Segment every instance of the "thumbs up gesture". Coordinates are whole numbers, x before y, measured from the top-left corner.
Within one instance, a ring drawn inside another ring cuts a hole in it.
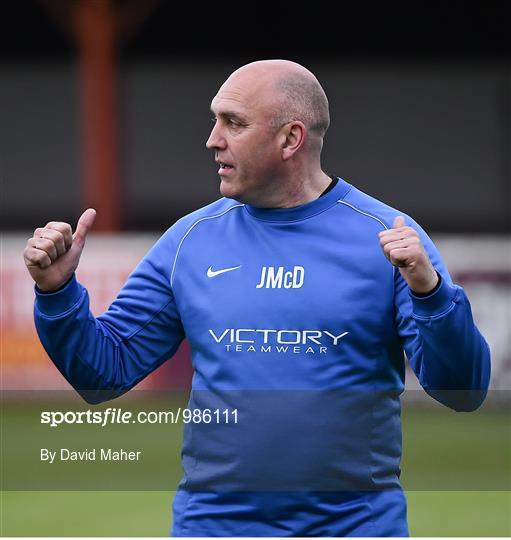
[[[397,216],[394,221],[392,229],[385,230],[379,233],[380,244],[384,253],[387,258],[394,266],[398,267],[403,278],[407,283],[410,289],[415,293],[424,294],[432,291],[438,282],[438,276],[423,246],[418,233],[412,228],[406,225],[403,216]]]
[[[27,242],[24,252],[24,261],[31,276],[42,291],[49,292],[57,289],[68,281],[78,266],[88,233],[92,227],[96,216],[96,211],[89,208],[80,216],[74,235],[70,224],[62,222],[48,222],[45,227],[36,229],[33,236]]]

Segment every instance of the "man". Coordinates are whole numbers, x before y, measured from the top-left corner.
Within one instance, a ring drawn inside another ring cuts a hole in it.
[[[473,323],[469,302],[461,288],[454,285],[431,240],[415,222],[336,177],[330,178],[321,170],[320,153],[329,122],[328,100],[316,77],[303,66],[284,60],[252,62],[232,73],[210,104],[215,123],[206,146],[215,152],[223,198],[179,220],[159,240],[135,270],[108,311],[96,319],[89,313],[87,292],[73,276],[96,213],[91,208],[82,215],[73,236],[70,225],[54,221],[36,230],[25,250],[25,262],[36,283],[35,320],[42,343],[60,371],[86,399],[94,403],[126,392],[173,354],[185,335],[191,347],[194,370],[190,407],[240,409],[241,421],[235,425],[187,424],[183,447],[184,476],[174,501],[174,536],[407,536],[406,502],[398,480],[401,445],[399,393],[404,389],[404,350],[425,391],[456,410],[473,410],[482,403],[489,384],[490,359],[488,346]]]

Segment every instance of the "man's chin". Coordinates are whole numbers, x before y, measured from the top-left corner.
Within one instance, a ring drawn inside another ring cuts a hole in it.
[[[235,187],[232,183],[227,181],[223,179],[221,179],[220,188],[220,192],[223,197],[234,199],[238,199],[240,195],[240,190]]]

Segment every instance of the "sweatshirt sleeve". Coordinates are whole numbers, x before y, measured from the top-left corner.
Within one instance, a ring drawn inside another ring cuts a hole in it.
[[[171,238],[168,230],[143,259],[129,277],[116,299],[105,313],[95,318],[89,310],[89,299],[87,290],[73,277],[65,287],[53,293],[41,293],[37,288],[34,312],[36,328],[42,344],[57,368],[87,402],[96,403],[117,397],[130,389],[174,354],[185,335],[170,283],[170,272],[174,256]]]
[[[484,400],[489,386],[490,376],[490,351],[487,343],[474,323],[470,303],[462,287],[454,284],[433,242],[415,222],[410,225],[417,230],[434,267],[442,277],[440,286],[429,296],[417,296],[411,291],[397,268],[395,270],[395,303],[396,323],[409,362],[423,389],[436,400],[457,411],[469,411],[477,409]]]

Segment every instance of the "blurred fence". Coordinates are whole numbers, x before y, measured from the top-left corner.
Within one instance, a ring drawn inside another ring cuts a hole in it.
[[[495,390],[511,390],[511,237],[472,236],[468,237],[436,235],[434,239],[456,283],[464,287],[471,302],[475,321],[490,345],[492,353],[492,373],[491,388]],[[0,270],[1,298],[1,384],[4,389],[62,389],[70,387],[48,358],[38,339],[33,322],[33,283],[24,266],[22,253],[28,234],[3,234]],[[128,275],[158,237],[151,234],[120,234],[116,235],[90,235],[77,275],[79,280],[88,288],[91,299],[91,310],[96,316],[105,310],[115,297]],[[168,388],[186,389],[190,383],[192,371],[188,347],[185,342],[171,361],[164,364],[137,388],[158,389]],[[407,388],[413,389],[419,386],[412,372],[408,369]]]
[[[22,253],[26,240],[31,234],[22,234],[4,234],[2,238],[2,254],[0,268],[1,300],[1,357],[2,361],[1,382],[3,389],[67,389],[69,385],[51,362],[38,339],[33,320],[34,284],[25,268]],[[132,270],[156,240],[156,235],[98,235],[90,234],[77,274],[78,280],[88,288],[91,302],[90,307],[94,315],[100,315],[115,298],[119,290]],[[184,343],[170,362],[166,363],[142,382],[139,388],[149,389],[168,388],[185,388],[189,386],[192,372],[189,360],[188,345]]]

